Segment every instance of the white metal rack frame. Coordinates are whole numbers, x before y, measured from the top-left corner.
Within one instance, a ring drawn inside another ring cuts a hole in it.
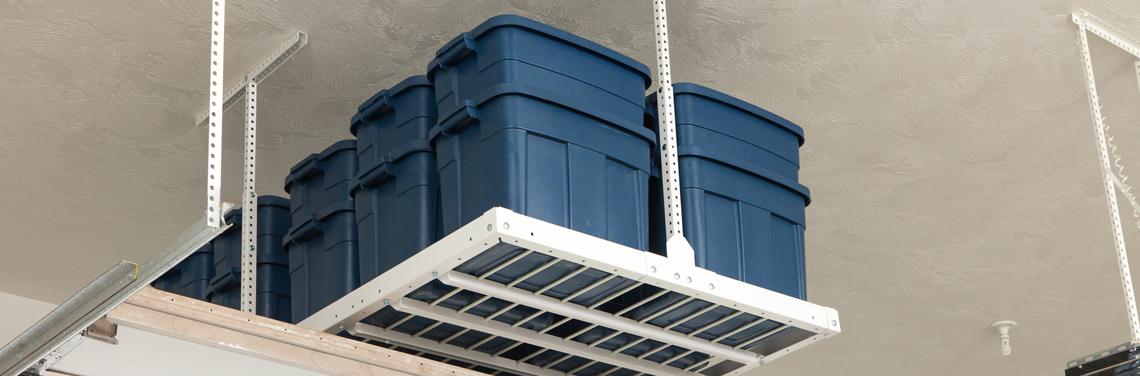
[[[1134,218],[1140,218],[1140,205],[1131,193],[1131,186],[1127,184],[1127,180],[1118,150],[1109,132],[1109,127],[1101,106],[1094,73],[1088,39],[1088,33],[1093,33],[1109,43],[1132,55],[1137,59],[1136,66],[1138,79],[1140,79],[1140,48],[1130,39],[1110,25],[1082,10],[1072,14],[1072,21],[1079,27],[1078,44],[1080,51],[1083,71],[1086,79],[1086,86],[1093,122],[1095,139],[1098,147],[1098,155],[1113,234],[1114,243],[1130,328],[1130,344],[1140,344],[1140,313],[1137,306],[1121,218],[1119,212],[1117,193],[1118,188],[1132,206]]]
[[[497,207],[303,321],[300,326],[336,333],[341,331],[376,342],[457,358],[474,365],[522,375],[588,374],[593,375],[672,374],[736,375],[840,332],[837,311],[728,278],[709,271],[531,218]]]

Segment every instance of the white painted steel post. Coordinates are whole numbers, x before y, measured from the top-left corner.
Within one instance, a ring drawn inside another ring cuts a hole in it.
[[[257,259],[257,235],[258,219],[257,215],[256,170],[256,117],[257,81],[249,77],[246,89],[246,109],[245,116],[246,122],[244,142],[243,186],[241,260],[241,277],[240,290],[241,302],[240,307],[242,311],[256,314]]]
[[[222,225],[221,188],[223,117],[224,52],[225,34],[225,0],[212,0],[210,62],[209,108],[207,178],[207,198],[206,223],[209,227],[218,228]]]
[[[688,265],[695,265],[694,251],[684,236],[680,185],[674,103],[674,96],[671,78],[666,7],[666,0],[653,0],[653,9],[655,30],[658,82],[657,97],[658,129],[660,152],[662,191],[664,196],[667,242],[667,255],[671,261]]]
[[[1086,84],[1086,88],[1093,120],[1104,187],[1112,226],[1119,271],[1124,292],[1130,327],[1131,340],[1133,344],[1140,344],[1140,316],[1138,312],[1122,226],[1117,199],[1113,172],[1110,159],[1105,131],[1106,123],[1099,100],[1087,37],[1086,25],[1081,18],[1073,17],[1080,27],[1079,32],[1079,43]]]

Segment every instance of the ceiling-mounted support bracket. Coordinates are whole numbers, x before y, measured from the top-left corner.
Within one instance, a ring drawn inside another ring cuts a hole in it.
[[[209,109],[196,117],[196,124],[208,123],[209,129],[207,171],[207,209],[208,225],[212,227],[220,226],[224,214],[221,205],[222,141],[222,119],[224,111],[229,108],[244,96],[249,100],[249,92],[294,55],[307,44],[308,38],[305,32],[296,32],[269,56],[248,73],[236,84],[224,92],[221,91],[224,75],[224,36],[225,0],[214,0],[212,14],[213,13],[211,41],[211,77],[209,103]],[[252,111],[255,119],[255,110],[247,107],[247,119]]]
[[[197,125],[208,121],[207,190],[206,226],[217,229],[223,225],[224,211],[221,195],[223,139],[223,112],[244,96],[245,100],[245,120],[243,148],[242,209],[241,251],[240,309],[246,312],[254,312],[256,306],[257,256],[256,230],[257,226],[256,162],[257,88],[258,84],[307,44],[307,34],[300,32],[294,34],[269,56],[243,77],[238,84],[223,93],[221,89],[224,82],[225,22],[226,0],[212,0],[211,20],[210,79],[209,108],[207,112],[197,117]]]
[[[674,103],[674,96],[671,75],[666,4],[666,0],[653,0],[653,12],[655,28],[657,72],[658,80],[657,96],[658,130],[660,153],[662,191],[664,195],[664,210],[666,222],[666,234],[667,238],[666,251],[669,258],[674,262],[689,265],[695,265],[695,252],[684,236],[678,155]]]
[[[241,264],[240,309],[245,312],[255,313],[256,301],[257,271],[257,237],[258,217],[256,185],[256,112],[257,80],[248,80],[246,89],[245,124],[243,176],[241,240]]]
[[[1140,344],[1140,313],[1137,306],[1121,218],[1117,198],[1117,188],[1129,195],[1130,187],[1122,184],[1128,179],[1123,174],[1123,168],[1120,164],[1121,159],[1111,137],[1107,135],[1109,128],[1100,103],[1089,47],[1088,36],[1090,32],[1097,36],[1140,59],[1140,48],[1128,38],[1114,28],[1086,12],[1082,10],[1073,13],[1072,20],[1078,25],[1079,31],[1078,39],[1090,108],[1093,119],[1094,131],[1102,177],[1111,222],[1118,267],[1124,294],[1130,329],[1130,339],[1132,344]],[[1110,156],[1110,151],[1115,157]]]

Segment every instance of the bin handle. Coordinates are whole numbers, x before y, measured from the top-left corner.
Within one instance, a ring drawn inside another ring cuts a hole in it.
[[[307,159],[293,171],[293,176],[295,181],[304,181],[316,175],[322,171],[317,156],[314,154]]]
[[[377,187],[384,181],[396,175],[391,162],[380,162],[358,176],[357,180],[360,188],[364,189]]]
[[[239,271],[237,268],[232,268],[231,271],[221,276],[216,277],[209,283],[207,294],[207,298],[214,295],[218,291],[228,287],[232,285],[236,285],[238,281],[236,276]]]
[[[322,232],[322,221],[315,215],[300,224],[290,232],[288,241],[302,241],[318,234]]]
[[[421,152],[431,152],[435,149],[431,148],[430,140],[426,139],[415,139],[404,143],[396,147],[390,152],[381,157],[379,162],[370,167],[362,168],[363,172],[358,175],[355,187],[364,189],[377,187],[380,183],[389,178],[397,175],[395,164],[404,158],[414,153]]]
[[[447,68],[460,59],[472,54],[477,53],[476,42],[469,32],[463,32],[457,42],[457,43],[451,46],[444,52],[437,57],[438,64],[443,68]]]
[[[372,98],[369,104],[361,113],[362,120],[367,120],[375,118],[379,114],[392,110],[391,97],[388,90],[382,91]]]
[[[464,100],[464,104],[438,124],[438,130],[432,133],[447,134],[451,134],[468,125],[470,125],[479,121],[478,112],[472,100]]]

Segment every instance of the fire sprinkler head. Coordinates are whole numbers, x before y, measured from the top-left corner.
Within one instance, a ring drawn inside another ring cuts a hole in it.
[[[993,323],[990,327],[997,331],[999,335],[1001,344],[1001,351],[1003,356],[1008,356],[1012,354],[1012,349],[1010,331],[1012,328],[1017,326],[1016,321],[1004,320]]]

